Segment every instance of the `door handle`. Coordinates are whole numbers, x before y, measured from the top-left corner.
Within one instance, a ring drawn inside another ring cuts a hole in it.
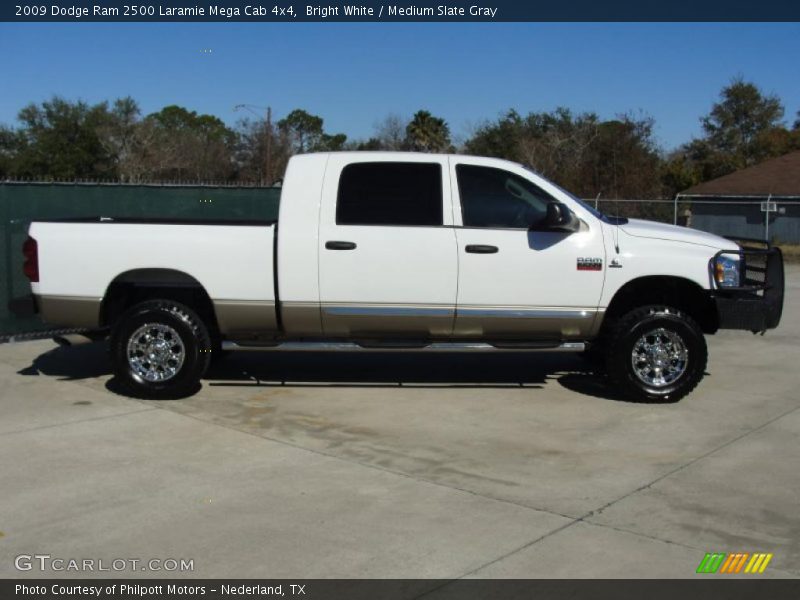
[[[356,249],[357,245],[353,242],[343,241],[327,241],[324,248],[331,250],[351,250]]]
[[[467,245],[464,250],[468,253],[485,254],[491,254],[496,253],[499,251],[498,247],[491,245],[477,245]]]

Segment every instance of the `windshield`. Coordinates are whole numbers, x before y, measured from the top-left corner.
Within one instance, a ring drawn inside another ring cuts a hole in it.
[[[572,193],[552,181],[548,180],[548,182],[573,200],[579,204],[597,218],[603,220],[608,221],[608,217],[600,211]],[[541,175],[531,168],[524,165],[522,165],[526,170],[535,175],[542,177]]]

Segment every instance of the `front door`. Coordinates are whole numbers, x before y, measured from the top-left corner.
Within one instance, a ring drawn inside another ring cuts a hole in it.
[[[354,162],[353,155],[331,154],[327,165],[321,207],[319,237],[319,285],[323,328],[326,336],[361,338],[377,337],[426,339],[448,337],[453,331],[458,273],[456,239],[453,227],[448,162],[446,157],[409,156],[400,161],[390,155],[364,155],[363,161]]]
[[[605,258],[601,226],[597,220],[582,212],[581,231],[570,233],[531,230],[531,225],[543,220],[548,202],[564,200],[553,187],[521,167],[514,169],[504,162],[492,167],[460,157],[452,159],[451,173],[456,201],[457,238],[459,259],[459,278],[455,335],[462,338],[545,340],[581,339],[593,332],[604,278]],[[580,211],[573,203],[570,207]]]

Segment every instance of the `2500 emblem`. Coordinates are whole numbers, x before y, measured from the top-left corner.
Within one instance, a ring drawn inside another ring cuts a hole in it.
[[[577,260],[577,270],[582,271],[598,271],[602,270],[602,258],[583,258],[579,257]]]

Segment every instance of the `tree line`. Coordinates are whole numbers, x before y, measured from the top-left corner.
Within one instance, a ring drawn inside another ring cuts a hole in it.
[[[462,143],[454,143],[447,121],[422,109],[409,118],[390,114],[376,124],[371,138],[351,141],[345,134],[326,131],[323,118],[298,108],[277,121],[246,118],[229,127],[220,118],[173,105],[144,116],[135,99],[128,97],[92,105],[58,97],[22,108],[16,126],[0,126],[0,179],[150,181],[202,181],[272,183],[279,180],[292,154],[336,150],[383,150],[464,153],[505,158],[525,164],[582,197],[645,199],[670,198],[686,187],[800,148],[800,111],[791,127],[784,122],[785,108],[778,97],[765,93],[752,83],[737,78],[723,88],[708,114],[701,117],[702,135],[666,153],[654,138],[654,120],[645,114],[625,113],[604,121],[594,112],[575,113],[566,108],[523,114],[513,109],[476,127]]]

